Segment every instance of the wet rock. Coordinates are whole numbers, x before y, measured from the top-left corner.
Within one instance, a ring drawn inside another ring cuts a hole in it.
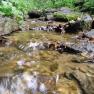
[[[38,42],[33,42],[31,40],[28,47],[34,49],[32,50],[37,50],[37,48],[39,44]]]
[[[64,28],[67,34],[68,33],[77,33],[79,31],[83,31],[83,23],[85,22],[81,21],[77,20],[77,21],[70,22],[72,21],[68,22],[69,23],[65,25]]]
[[[7,41],[8,41],[8,39],[2,36],[0,36],[0,46],[5,46]]]
[[[48,46],[47,48],[48,44],[40,42],[38,46],[38,49],[41,50],[48,49]]]
[[[92,59],[86,60],[83,62],[86,63],[93,64],[94,62],[93,57]]]
[[[94,67],[93,69],[94,65],[92,64],[87,63],[87,64],[82,65],[82,63],[79,67],[79,65],[76,65],[76,68],[72,69],[72,67],[70,71],[66,71],[64,74],[64,77],[70,80],[70,81],[74,81],[76,85],[77,86],[79,91],[81,92],[76,94],[93,94],[94,92],[94,85],[93,87],[94,81],[93,83],[94,77],[94,73],[93,75]]]
[[[72,75],[70,75],[72,79],[74,79],[77,83],[82,93],[80,94],[93,94],[94,92],[94,85],[93,87],[94,82],[93,84],[94,76],[92,74],[85,72],[87,73],[83,73],[83,72],[76,70],[78,71],[76,71],[72,73],[70,74]],[[93,70],[92,69],[92,71],[93,71]]]
[[[55,32],[62,34],[66,33],[65,32],[64,28],[60,23],[59,26],[57,26],[53,28]]]
[[[46,49],[50,48],[49,47],[49,43],[45,43],[47,42],[43,43],[43,45],[45,48]]]
[[[92,30],[84,34],[86,37],[93,40],[94,38],[94,29],[92,29]]]
[[[46,26],[42,26],[40,27],[36,27],[31,29],[31,30],[42,31],[47,31],[47,27]]]
[[[16,21],[16,20],[6,17],[2,17],[1,15],[0,20],[0,35],[3,35],[12,33],[14,31],[18,31],[19,29],[19,27]]]
[[[69,44],[64,43],[66,44],[62,43],[57,47],[57,51],[59,51],[61,53],[65,52],[74,53],[80,53],[81,52],[81,48],[80,50],[79,47],[72,43],[67,43]]]
[[[58,64],[56,63],[51,65],[50,64],[50,69],[53,73],[54,72],[58,69]]]
[[[49,42],[45,42],[35,41],[30,40],[29,42],[24,44],[22,43],[20,43],[16,44],[16,48],[21,51],[25,52],[26,54],[31,56],[33,53],[34,52],[38,52],[40,50],[45,50],[49,49]]]
[[[49,46],[50,51],[51,50],[55,50],[55,44],[54,43],[50,43]]]
[[[38,31],[42,31],[51,32],[53,31],[59,34],[64,34],[65,32],[64,28],[65,30],[64,25],[63,27],[60,23],[58,26],[52,25],[47,24],[49,25],[45,26],[44,26],[32,28],[32,30]],[[49,21],[49,23],[50,23],[50,22]]]
[[[73,32],[86,30],[90,30],[92,28],[92,24],[93,20],[91,16],[88,14],[82,14],[78,12],[78,13],[74,11],[70,12],[71,11],[67,12],[66,11],[64,12],[60,11],[60,12],[53,13],[55,14],[53,15],[55,20],[58,21],[64,21],[69,23],[65,25],[65,28],[67,32],[71,32],[72,31]]]
[[[91,58],[94,56],[94,44],[91,42],[85,41],[83,40],[78,43],[70,43],[72,42],[66,43],[62,43],[57,47],[57,51],[61,52],[60,53],[64,52],[73,53],[78,54],[76,53],[81,53],[83,56]]]
[[[68,44],[64,43],[60,44],[60,45],[57,49],[57,51],[63,51],[71,53],[82,53],[87,52],[88,55],[89,53],[89,57],[93,57],[94,49],[94,44],[90,42],[84,41],[80,41],[82,42],[76,43],[78,44],[69,42]]]

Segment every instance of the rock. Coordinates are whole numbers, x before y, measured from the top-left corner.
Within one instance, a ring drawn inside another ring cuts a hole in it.
[[[70,42],[69,44],[63,43],[58,46],[57,51],[61,52],[60,53],[64,52],[73,53],[78,54],[76,53],[81,53],[82,56],[89,57],[89,58],[94,56],[94,44],[92,42],[84,41],[85,40],[81,41],[78,43],[72,43]]]
[[[6,17],[0,17],[0,35],[3,35],[12,33],[14,31],[18,31],[19,29],[19,27],[16,21],[16,20]]]
[[[39,51],[40,50],[43,50],[47,48],[44,46],[44,43],[40,42],[38,46]]]
[[[28,14],[30,19],[31,18],[38,18],[42,16],[42,11],[36,10],[32,10],[34,11],[30,11]]]
[[[49,15],[47,15],[48,22],[49,21],[54,20],[53,15],[51,14]]]
[[[49,46],[50,51],[51,50],[55,50],[55,44],[54,43],[50,43]]]
[[[31,40],[28,47],[34,49],[32,50],[37,50],[39,45],[39,43],[37,42],[33,42]]]
[[[67,7],[63,7],[58,10],[61,11],[63,13],[68,14],[72,12],[73,10]]]
[[[66,27],[68,32],[69,29],[69,33],[71,31],[79,31],[82,30],[80,31],[85,30],[90,30],[92,28],[92,24],[93,20],[91,16],[88,14],[81,14],[80,12],[70,11],[72,10],[68,10],[64,9],[66,10],[62,9],[64,10],[56,12],[53,14],[54,20],[59,21],[64,21],[69,23],[68,26],[69,27]]]
[[[8,39],[2,36],[0,36],[0,46],[5,46],[8,40]]]
[[[59,45],[57,49],[57,51],[61,52],[60,53],[64,52],[75,53],[80,53],[81,52],[81,48],[80,50],[79,47],[74,44],[69,43],[71,44],[65,44],[63,43]]]
[[[78,21],[74,21],[70,22],[72,21],[68,22],[69,23],[65,25],[64,28],[66,33],[77,33],[79,31],[83,31],[83,21],[80,21],[76,20]]]
[[[49,47],[49,43],[45,43],[47,42],[43,43],[43,45],[45,48],[46,49],[50,48]]]
[[[56,28],[53,28],[55,32],[62,34],[66,33],[65,32],[64,28],[60,23],[59,26],[54,27]]]
[[[71,78],[75,80],[77,83],[82,93],[80,94],[93,94],[94,92],[94,84],[93,86],[94,82],[93,79],[94,81],[94,76],[90,73],[85,72],[85,73],[82,72],[78,70],[77,70],[75,71],[74,72],[70,74]],[[93,69],[92,71],[94,71]],[[89,70],[89,69],[88,68],[88,70]]]
[[[71,33],[76,33],[77,31],[90,30],[91,28],[92,22],[93,22],[92,18],[89,14],[85,14],[80,18],[78,17],[76,21],[72,20],[68,22],[69,23],[65,25],[65,28],[66,32]]]
[[[90,30],[92,26],[93,19],[92,18],[89,14],[84,14],[81,19],[82,19],[83,22],[84,20],[84,26],[83,26],[85,30]]]
[[[48,9],[44,11],[48,14],[51,14],[58,11],[58,9]]]
[[[65,72],[64,77],[70,80],[70,81],[74,81],[76,85],[77,86],[79,91],[81,92],[76,94],[94,94],[94,84],[93,86],[94,82],[94,65],[92,64],[87,63],[87,64],[82,65],[84,64],[80,64],[80,67],[77,63],[76,67],[78,68],[72,69],[69,71]]]
[[[94,29],[92,29],[92,30],[84,34],[87,38],[92,39],[94,39]]]
[[[68,8],[64,8],[66,7],[62,8],[61,7],[60,11],[56,12],[53,14],[54,20],[59,21],[64,21],[67,22],[65,21],[76,20],[79,16],[80,18],[80,13],[75,12]]]
[[[39,18],[39,20],[44,21],[49,21],[54,20],[53,15],[51,14],[45,14],[48,16],[44,17],[44,16]]]

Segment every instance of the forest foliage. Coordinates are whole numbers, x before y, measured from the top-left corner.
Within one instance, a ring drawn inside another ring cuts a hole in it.
[[[14,15],[19,18],[22,18],[24,14],[28,13],[28,11],[31,11],[33,9],[41,9],[39,10],[44,9],[57,8],[66,6],[74,8],[75,6],[74,7],[75,2],[83,2],[81,1],[85,2],[81,5],[77,6],[79,9],[84,10],[86,9],[90,11],[94,11],[94,0],[0,0],[0,14],[1,14],[5,16],[14,16]]]

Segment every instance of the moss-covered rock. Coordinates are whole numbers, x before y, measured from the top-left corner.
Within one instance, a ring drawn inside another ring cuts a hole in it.
[[[80,13],[76,13],[74,12],[68,13],[56,12],[57,13],[53,13],[55,14],[53,15],[55,20],[60,21],[64,21],[77,20],[77,19],[80,15]]]

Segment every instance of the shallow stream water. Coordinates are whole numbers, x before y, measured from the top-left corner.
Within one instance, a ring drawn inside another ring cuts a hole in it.
[[[80,63],[84,58],[85,57],[81,57],[79,54],[65,53],[65,52],[61,54],[57,51],[50,49],[43,49],[42,46],[41,47],[42,49],[38,49],[37,45],[40,43],[47,43],[51,42],[53,43],[60,42],[65,41],[63,42],[72,41],[76,41],[71,37],[75,36],[73,35],[66,34],[62,35],[52,32],[36,31],[29,31],[27,32],[23,32],[15,33],[7,37],[11,43],[10,45],[4,47],[0,47],[0,94],[80,94],[80,90],[79,90],[77,85],[74,81],[67,79],[64,75],[65,72],[73,71],[74,69],[84,65],[80,65]]]

